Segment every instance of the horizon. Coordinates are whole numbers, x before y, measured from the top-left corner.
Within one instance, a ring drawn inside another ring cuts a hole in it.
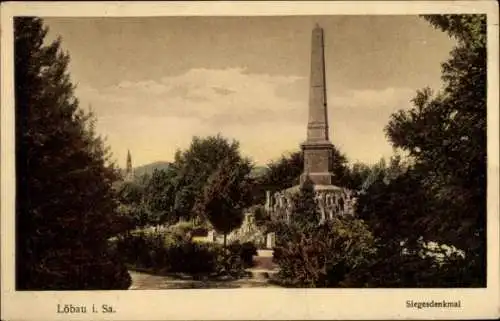
[[[257,166],[263,166],[285,154],[300,150],[299,146],[305,139],[307,123],[311,33],[316,22],[324,29],[327,94],[330,140],[352,163],[359,162],[373,164],[392,155],[393,151],[383,132],[391,114],[400,109],[408,109],[417,90],[427,86],[437,91],[441,86],[441,63],[446,60],[455,42],[444,33],[435,29],[418,16],[291,16],[287,17],[152,17],[130,18],[43,18],[49,28],[48,42],[61,35],[62,49],[70,53],[69,71],[82,109],[91,106],[97,118],[96,132],[104,137],[118,167],[124,167],[127,150],[131,150],[133,166],[138,167],[159,161],[172,162],[176,150],[188,148],[193,136],[205,137],[219,133],[224,137],[239,141],[242,155],[250,158]]]

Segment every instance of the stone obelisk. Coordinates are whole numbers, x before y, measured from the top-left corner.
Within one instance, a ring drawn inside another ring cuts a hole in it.
[[[312,33],[311,68],[310,72],[309,115],[307,129],[307,139],[301,146],[304,156],[304,171],[301,177],[301,184],[305,181],[307,177],[311,180],[314,185],[333,185],[332,161],[333,153],[333,146],[329,139],[329,135],[325,73],[324,46],[324,33],[322,28],[316,25]]]

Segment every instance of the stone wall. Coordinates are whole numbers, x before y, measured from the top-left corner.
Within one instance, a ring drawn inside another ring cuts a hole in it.
[[[316,189],[315,194],[315,198],[320,215],[320,221],[322,221],[330,219],[337,215],[354,215],[354,208],[356,201],[356,196],[354,191],[333,186],[332,187],[320,189]],[[290,189],[277,192],[273,194],[268,192],[266,202],[265,209],[270,215],[273,220],[289,220],[293,209],[293,195],[298,192],[297,189]]]

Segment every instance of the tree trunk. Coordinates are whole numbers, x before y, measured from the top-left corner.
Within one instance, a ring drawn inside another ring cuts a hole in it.
[[[225,250],[227,246],[226,247],[227,243],[227,233],[224,233],[223,236],[223,246]]]

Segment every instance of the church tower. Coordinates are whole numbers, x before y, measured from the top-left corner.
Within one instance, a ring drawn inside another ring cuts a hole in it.
[[[131,155],[130,150],[128,150],[126,164],[125,180],[128,181],[134,180],[133,179],[133,172]]]
[[[333,185],[333,170],[332,168],[333,146],[329,139],[329,132],[327,106],[326,84],[325,75],[324,42],[324,33],[322,28],[318,24],[312,31],[311,65],[310,74],[309,103],[309,115],[307,129],[307,139],[301,146],[304,156],[304,170],[301,176],[301,183],[303,183],[308,176],[314,185]]]

